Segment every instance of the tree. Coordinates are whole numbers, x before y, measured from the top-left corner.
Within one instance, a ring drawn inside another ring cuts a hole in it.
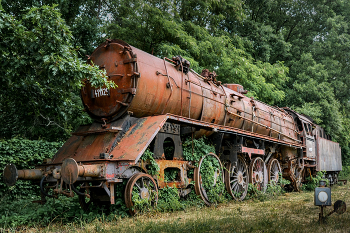
[[[72,45],[72,34],[59,12],[55,7],[44,6],[39,8],[33,7],[19,18],[0,11],[0,53],[1,61],[0,70],[1,74],[0,81],[1,88],[0,97],[0,107],[1,137],[9,138],[18,135],[31,138],[62,139],[71,129],[74,125],[72,121],[68,121],[70,115],[82,115],[76,103],[77,90],[82,86],[82,80],[88,78],[93,85],[98,86],[106,85],[110,87],[114,83],[108,82],[105,74],[96,67],[88,65],[78,57],[77,51]],[[49,131],[48,126],[52,127]]]
[[[250,94],[263,101],[273,104],[284,99],[284,92],[278,89],[287,79],[288,70],[281,61],[273,65],[255,60],[250,54],[245,51],[245,41],[239,37],[231,37],[221,25],[225,15],[229,15],[229,11],[240,6],[239,1],[221,1],[219,5],[217,1],[134,1],[119,0],[114,6],[112,14],[114,18],[110,23],[105,33],[112,38],[118,38],[126,41],[132,45],[162,58],[180,55],[189,60],[193,69],[199,73],[205,68],[216,71],[219,76],[219,80],[230,83],[239,83],[249,90]],[[239,20],[239,16],[232,12],[230,20]]]

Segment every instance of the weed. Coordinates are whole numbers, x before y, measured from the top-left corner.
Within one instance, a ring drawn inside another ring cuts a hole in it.
[[[320,186],[319,185],[319,181],[326,181],[326,185],[330,184],[329,183],[329,180],[324,178],[326,172],[324,171],[318,171],[315,177],[307,177],[306,179],[307,183],[302,186],[301,189],[304,191],[314,191],[316,187]]]
[[[178,191],[179,190],[175,187],[167,187],[160,190],[159,191],[159,200],[157,206],[157,210],[164,212],[174,211],[183,210],[185,209],[186,205],[181,202],[180,201],[180,197]]]
[[[280,184],[288,185],[290,182],[286,180],[281,176],[279,184],[274,184],[276,183],[271,182],[268,184],[267,185],[265,192],[258,190],[256,186],[252,184],[249,184],[248,186],[248,190],[247,194],[246,199],[255,199],[260,201],[264,201],[272,199],[285,193],[285,191],[282,185]]]
[[[159,166],[155,160],[153,156],[154,154],[148,147],[147,149],[141,157],[142,162],[143,161],[147,161],[149,163],[147,167],[148,174],[152,175],[158,175],[160,170]]]

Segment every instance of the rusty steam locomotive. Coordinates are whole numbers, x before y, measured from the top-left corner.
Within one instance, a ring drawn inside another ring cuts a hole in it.
[[[243,200],[246,195],[249,183],[255,184],[260,189],[264,189],[268,182],[278,182],[280,175],[291,182],[295,190],[299,190],[305,176],[324,170],[331,181],[336,183],[338,172],[342,169],[340,148],[338,143],[331,141],[322,128],[313,123],[312,119],[287,108],[273,107],[244,95],[246,91],[239,84],[222,84],[215,79],[215,73],[204,69],[201,75],[191,70],[189,62],[179,56],[171,59],[161,59],[131,46],[120,40],[107,40],[96,49],[88,59],[101,68],[106,70],[108,77],[118,85],[116,89],[94,88],[87,82],[81,90],[81,97],[86,111],[95,120],[93,124],[81,126],[59,150],[53,158],[31,170],[17,170],[14,164],[7,165],[4,170],[5,184],[14,185],[17,179],[37,180],[40,185],[42,194],[48,196],[60,194],[71,196],[78,193],[83,209],[88,205],[88,198],[93,201],[107,201],[114,205],[115,199],[115,185],[127,180],[125,191],[125,201],[128,208],[133,206],[132,193],[136,186],[141,199],[150,198],[150,190],[146,187],[151,183],[155,193],[162,188],[175,185],[184,196],[194,187],[189,185],[193,180],[195,192],[210,206],[210,201],[207,197],[201,181],[201,162],[197,167],[183,158],[182,138],[191,134],[195,138],[205,136],[210,138],[215,145],[216,154],[212,153],[203,156],[218,160],[224,175],[215,179],[222,179],[228,192],[236,199]],[[159,167],[159,174],[155,176],[148,175],[147,164],[139,160],[145,151],[151,145],[153,156]],[[177,180],[165,181],[164,172],[170,168],[178,170]],[[174,148],[171,156],[165,156],[164,147],[166,139],[171,141]],[[188,177],[188,169],[194,169],[194,177]]]

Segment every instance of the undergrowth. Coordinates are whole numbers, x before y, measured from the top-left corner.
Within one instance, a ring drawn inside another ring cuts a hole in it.
[[[15,201],[11,198],[5,196],[0,201],[0,228],[7,229],[15,229],[24,225],[28,227],[41,225],[45,226],[58,222],[62,224],[73,223],[83,224],[91,222],[95,220],[103,221],[111,221],[129,216],[128,210],[124,201],[124,193],[126,181],[121,184],[115,185],[115,205],[107,205],[103,206],[89,205],[89,212],[85,212],[80,208],[77,195],[73,198],[69,198],[61,196],[57,199],[49,199],[45,205],[41,205],[37,203],[32,203],[33,200],[39,200],[40,197],[31,195],[25,196],[19,196]],[[133,193],[132,199],[135,204],[136,208],[140,209],[139,213],[146,212],[164,212],[185,211],[191,207],[202,208],[206,205],[196,194],[194,190],[194,184],[190,183],[191,192],[182,198],[179,194],[181,190],[174,187],[167,187],[159,190],[158,195],[158,204],[153,207],[150,203],[155,197],[151,196],[150,200],[141,200],[136,189]],[[203,185],[209,200],[215,204],[232,201],[232,198],[224,188],[224,184],[222,180],[214,177],[222,177],[222,171],[214,176],[219,169],[219,162],[212,156],[208,156],[202,161],[201,168],[201,173]],[[194,162],[197,167],[199,161],[203,156],[215,151],[213,146],[204,138],[196,139],[188,138],[183,141],[184,159]],[[263,201],[277,197],[286,191],[281,187],[289,183],[281,178],[278,185],[268,184],[265,192],[261,192],[254,186],[249,183],[246,199],[252,199]],[[148,173],[155,176],[159,173],[159,167],[153,157],[153,154],[148,148],[141,159],[149,164]],[[166,181],[172,181],[176,178],[178,170],[169,169],[166,175]],[[318,180],[322,178],[321,173],[312,180],[313,183],[304,186],[311,188],[311,185],[318,184]],[[193,177],[193,170],[190,170],[188,175]]]
[[[320,186],[319,185],[319,181],[326,181],[326,185],[329,185],[329,180],[324,178],[326,173],[325,171],[318,171],[315,177],[310,176],[306,177],[306,183],[302,185],[301,189],[304,191],[314,191],[316,187]]]

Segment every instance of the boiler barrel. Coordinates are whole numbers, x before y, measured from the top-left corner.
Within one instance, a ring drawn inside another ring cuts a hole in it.
[[[105,88],[94,88],[88,83],[81,89],[81,96],[87,112],[94,118],[101,121],[112,121],[117,119],[129,110],[136,117],[143,117],[168,113],[216,124],[233,127],[289,141],[295,141],[298,137],[293,119],[289,114],[283,111],[242,95],[238,89],[227,88],[235,85],[222,86],[208,80],[193,72],[185,72],[179,71],[179,67],[168,61],[154,56],[118,40],[108,40],[97,48],[90,57],[90,61],[101,68],[106,70],[109,79],[114,81],[118,87],[109,89]],[[198,135],[205,133],[209,135],[211,133],[202,131]]]

